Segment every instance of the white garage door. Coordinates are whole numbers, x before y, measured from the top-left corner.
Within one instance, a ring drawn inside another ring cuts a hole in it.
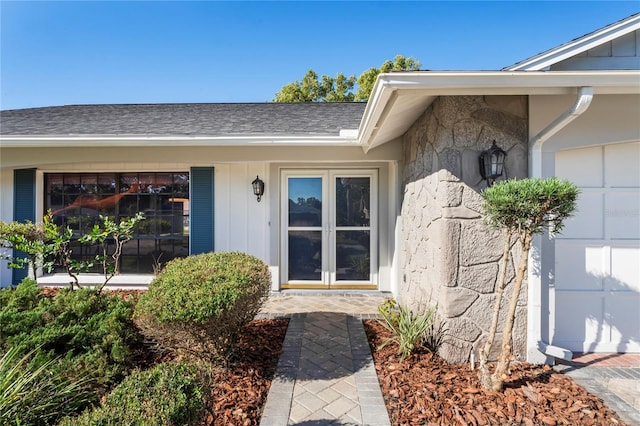
[[[552,320],[555,326],[552,338],[553,344],[578,352],[640,352],[640,142],[634,142],[560,151],[556,155],[556,176],[573,181],[581,189],[576,216],[568,221],[562,233],[556,240],[555,286],[551,294],[551,303],[556,307]]]

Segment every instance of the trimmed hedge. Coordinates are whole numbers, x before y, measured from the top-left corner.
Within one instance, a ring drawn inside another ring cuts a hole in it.
[[[254,318],[262,306],[270,288],[270,273],[266,264],[253,256],[238,252],[212,252],[170,261],[150,285],[148,291],[142,295],[136,306],[134,317],[143,332],[162,346],[175,349],[200,359],[221,364],[228,363],[235,349],[238,335],[242,327]]]
[[[103,404],[99,408],[85,412],[77,418],[66,418],[58,426],[96,426],[119,425],[201,425],[205,414],[205,402],[207,398],[207,390],[206,381],[196,368],[183,363],[162,363],[147,371],[136,371],[123,380],[107,397]]]

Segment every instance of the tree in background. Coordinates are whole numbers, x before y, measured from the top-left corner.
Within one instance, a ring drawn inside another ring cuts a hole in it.
[[[383,63],[380,68],[370,68],[364,72],[357,78],[353,75],[346,77],[343,73],[339,73],[334,77],[323,75],[319,78],[317,73],[310,68],[301,81],[296,81],[283,86],[279,92],[275,94],[273,101],[278,103],[293,102],[342,102],[367,101],[372,90],[378,74],[393,71],[419,70],[420,64],[416,59],[400,55],[396,55],[394,61],[388,60]],[[357,92],[352,91],[357,84]]]
[[[575,185],[567,181],[552,177],[544,179],[533,178],[500,182],[484,190],[481,195],[484,201],[484,209],[487,222],[493,227],[506,230],[505,241],[500,274],[498,278],[496,299],[494,304],[492,322],[487,340],[480,350],[479,378],[484,388],[501,391],[513,357],[512,342],[512,334],[519,295],[527,270],[529,254],[533,236],[542,233],[546,228],[555,233],[562,229],[564,220],[572,215],[576,207],[576,201],[579,191]],[[505,286],[506,271],[509,257],[512,236],[516,237],[520,244],[521,252],[510,302],[505,318],[501,350],[493,373],[489,371],[488,362],[489,353],[494,341],[499,321],[501,304]]]
[[[385,61],[380,68],[371,68],[361,74],[357,79],[358,88],[354,98],[355,101],[368,101],[370,95],[378,75],[381,73],[387,73],[393,71],[418,71],[421,65],[416,59],[400,55],[396,55],[393,62],[390,60]]]

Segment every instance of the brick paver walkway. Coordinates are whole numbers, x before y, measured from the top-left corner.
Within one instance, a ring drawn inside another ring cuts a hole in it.
[[[606,405],[615,411],[627,424],[640,426],[640,354],[585,354],[576,356],[569,365],[556,365],[555,369],[568,375],[577,383],[584,387],[587,391],[600,397]]]
[[[389,420],[361,319],[375,317],[377,313],[377,306],[386,299],[382,294],[366,295],[344,295],[336,297],[309,294],[304,296],[272,296],[260,317],[288,316],[290,320],[276,374],[271,386],[261,421],[261,426],[310,425],[318,426],[331,425],[390,425]]]

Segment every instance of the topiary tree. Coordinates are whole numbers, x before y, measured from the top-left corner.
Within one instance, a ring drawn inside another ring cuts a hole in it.
[[[533,179],[511,180],[498,183],[484,190],[481,195],[484,201],[484,209],[487,222],[493,227],[506,230],[505,242],[501,265],[501,272],[498,277],[496,299],[488,338],[479,352],[479,377],[483,386],[488,389],[501,390],[512,359],[512,334],[517,304],[523,281],[527,271],[528,259],[533,236],[549,229],[553,232],[558,232],[562,229],[564,220],[572,215],[576,207],[576,201],[579,191],[575,185],[569,182],[553,177],[544,179]],[[489,352],[495,338],[504,288],[512,236],[516,237],[522,247],[511,298],[506,315],[501,350],[493,373],[489,371],[488,362]]]
[[[270,273],[266,264],[253,256],[238,252],[215,252],[189,256],[169,262],[153,281],[137,303],[134,315],[143,332],[164,347],[176,349],[186,354],[221,365],[227,365],[233,355],[240,331],[259,311],[268,293],[270,285]]]

